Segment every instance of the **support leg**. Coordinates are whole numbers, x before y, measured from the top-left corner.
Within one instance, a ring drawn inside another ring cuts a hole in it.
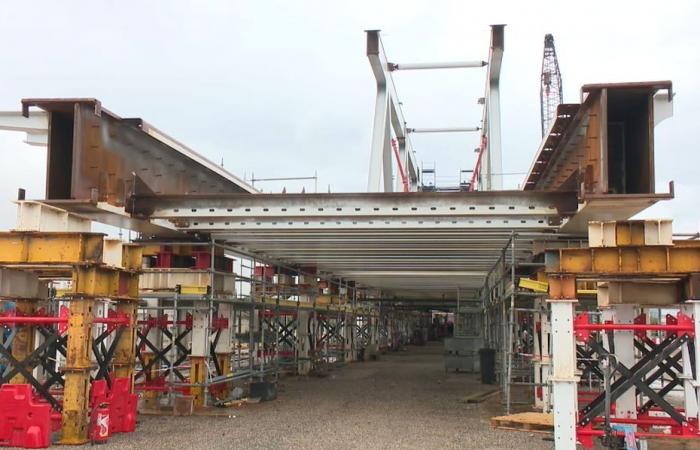
[[[12,342],[12,356],[19,361],[23,361],[31,354],[35,347],[35,330],[33,326],[27,325],[19,325]],[[17,315],[32,315],[35,310],[35,300],[18,300],[15,305]],[[23,374],[16,374],[10,381],[11,384],[18,384],[29,383]]]
[[[89,426],[88,419],[90,383],[92,326],[94,318],[94,300],[90,298],[72,298],[69,303],[69,313],[67,351],[65,373],[65,386],[63,404],[63,431],[61,444],[76,445],[87,443]]]
[[[575,374],[576,365],[575,338],[573,327],[574,310],[577,300],[556,300],[550,302],[552,323],[553,350],[552,375],[551,379],[553,387],[554,407],[554,429],[555,445],[558,450],[576,450],[576,423],[578,406],[577,401],[577,384],[578,380]]]

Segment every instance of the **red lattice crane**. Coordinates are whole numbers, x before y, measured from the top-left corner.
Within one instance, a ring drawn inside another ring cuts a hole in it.
[[[545,136],[556,114],[556,108],[562,101],[563,95],[561,74],[554,44],[554,39],[552,34],[546,34],[544,41],[544,48],[541,77],[541,88],[540,92],[541,102],[541,118],[542,136]]]

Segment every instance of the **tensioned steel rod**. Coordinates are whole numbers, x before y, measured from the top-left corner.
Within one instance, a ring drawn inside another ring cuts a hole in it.
[[[463,61],[445,62],[423,63],[389,63],[389,69],[393,71],[398,70],[414,70],[437,69],[473,68],[478,68],[486,66],[488,62],[481,60],[477,61]]]
[[[265,181],[278,181],[299,180],[315,180],[319,177],[315,176],[310,176],[306,177],[284,177],[262,178],[252,178],[251,180],[252,182]]]
[[[452,133],[473,132],[477,132],[481,129],[478,127],[439,127],[437,128],[407,128],[407,132],[412,133]]]

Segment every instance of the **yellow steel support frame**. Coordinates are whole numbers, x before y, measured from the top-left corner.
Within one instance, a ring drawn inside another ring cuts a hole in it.
[[[193,385],[190,390],[193,400],[194,407],[202,407],[204,404],[205,389],[204,384],[205,383],[207,366],[206,365],[206,357],[199,357],[191,356],[190,359],[191,364],[190,375],[190,381]]]
[[[118,378],[130,378],[131,389],[133,392],[135,361],[136,327],[137,315],[137,309],[138,305],[136,301],[126,300],[120,300],[117,304],[117,311],[127,315],[130,319],[129,327],[123,331],[117,344],[113,359],[114,376]]]
[[[677,245],[672,247],[666,246],[640,246],[618,247],[588,248],[569,248],[548,251],[546,256],[546,272],[551,273],[575,273],[580,278],[610,275],[623,276],[658,275],[679,275],[700,272],[700,245]]]
[[[0,264],[71,264],[102,263],[104,234],[100,233],[42,232],[0,232]]]
[[[129,377],[133,386],[133,381],[135,358],[135,328],[138,287],[138,272],[102,266],[92,265],[80,266],[73,266],[72,283],[69,305],[70,313],[68,327],[68,340],[65,377],[62,444],[81,444],[88,441],[90,372],[92,368],[90,354],[91,350],[94,298],[109,298],[118,300],[117,310],[130,316],[131,321],[128,329],[123,332],[117,345],[113,361],[115,377]]]
[[[64,295],[69,301],[68,338],[67,343],[63,405],[63,423],[61,444],[82,444],[88,442],[89,424],[89,403],[93,322],[95,298],[109,298],[118,301],[117,310],[128,315],[131,320],[128,329],[120,337],[113,360],[115,376],[132,378],[132,388],[135,359],[135,331],[139,273],[142,249],[136,246],[125,246],[122,256],[123,269],[102,265],[104,235],[99,233],[43,232],[0,232],[0,265],[17,265],[27,269],[37,269],[50,273],[71,274],[71,289]],[[21,360],[33,350],[33,327],[23,327],[14,339],[13,356]],[[35,302],[17,301],[18,312],[33,313]],[[23,382],[23,378],[14,377],[12,382]]]
[[[34,337],[35,333],[34,327],[29,325],[19,325],[12,343],[12,356],[19,361],[23,361],[31,354],[35,347]],[[24,299],[16,301],[16,311],[24,315],[32,315],[36,308],[36,300]],[[22,374],[16,374],[10,381],[11,384],[22,384],[28,382]]]
[[[61,444],[82,444],[88,442],[89,420],[88,416],[90,384],[92,328],[94,317],[94,299],[90,297],[72,297],[69,303],[68,335],[65,374],[65,381],[63,405],[63,423]]]
[[[75,266],[73,270],[72,279],[72,295],[76,295],[130,300],[138,298],[138,284],[139,276],[138,272],[103,266],[90,265],[88,266]]]

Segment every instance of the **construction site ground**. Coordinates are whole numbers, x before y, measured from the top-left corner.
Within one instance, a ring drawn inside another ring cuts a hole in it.
[[[230,408],[230,417],[204,417],[140,416],[137,433],[116,435],[100,449],[245,448],[301,448],[336,449],[340,448],[489,449],[553,449],[553,442],[543,440],[542,434],[496,430],[490,426],[489,417],[503,413],[497,396],[477,404],[466,403],[463,398],[478,391],[491,390],[495,387],[482,385],[477,374],[446,373],[443,366],[443,343],[432,342],[423,347],[410,346],[404,351],[380,355],[379,360],[351,363],[330,371],[323,377],[286,377],[281,379],[278,399],[270,402],[244,405],[238,408]]]

